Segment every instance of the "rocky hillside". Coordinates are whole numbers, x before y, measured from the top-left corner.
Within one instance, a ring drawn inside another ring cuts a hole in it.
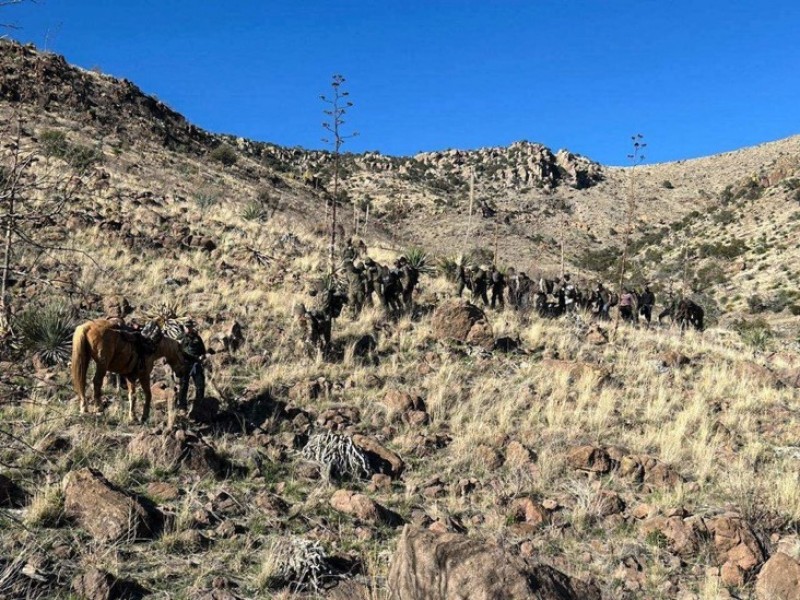
[[[800,447],[800,360],[791,292],[796,288],[798,138],[695,161],[639,167],[633,278],[657,276],[701,293],[720,315],[704,333],[592,322],[589,315],[552,320],[513,311],[476,308],[453,298],[453,284],[435,273],[422,275],[412,313],[392,316],[378,306],[335,320],[330,355],[308,354],[292,312],[327,268],[323,218],[329,156],[207,134],[129,83],[71,67],[58,57],[6,42],[0,45],[3,211],[8,205],[9,173],[19,173],[18,226],[10,265],[14,335],[3,339],[0,357],[0,598],[184,598],[199,600],[266,598],[453,598],[445,590],[475,589],[475,597],[630,599],[796,598],[800,556]],[[371,257],[386,264],[413,243],[446,257],[498,241],[501,260],[535,272],[556,267],[562,229],[573,271],[610,278],[630,170],[608,167],[520,142],[507,148],[398,157],[348,156],[346,186],[351,199],[371,198],[370,220],[356,212]],[[164,364],[153,370],[154,413],[146,426],[128,422],[125,394],[106,382],[102,413],[79,415],[63,351],[75,324],[105,314],[110,297],[127,296],[140,323],[164,304],[194,318],[209,349],[207,394],[168,431],[164,407],[174,395],[172,378]],[[765,316],[778,334],[736,323]],[[469,187],[474,167],[476,212],[469,220]],[[350,205],[344,204],[346,234],[352,231]]]

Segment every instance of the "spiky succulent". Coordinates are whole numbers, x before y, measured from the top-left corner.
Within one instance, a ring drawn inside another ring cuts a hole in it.
[[[412,247],[406,251],[404,256],[409,265],[415,269],[420,273],[431,273],[435,270],[430,263],[430,257],[425,251],[417,247]]]
[[[51,302],[40,306],[36,305],[30,306],[15,319],[14,328],[17,335],[19,348],[36,356],[46,365],[66,364],[70,360],[72,335],[75,328],[75,313],[73,308],[65,303],[57,302]]]

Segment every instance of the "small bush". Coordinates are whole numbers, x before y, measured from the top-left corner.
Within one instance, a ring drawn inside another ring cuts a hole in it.
[[[674,189],[674,186],[671,181],[667,180],[664,180],[661,185],[662,185],[663,188],[668,189]]]
[[[46,130],[40,136],[40,141],[42,152],[47,156],[60,158],[79,171],[84,171],[96,163],[102,161],[103,156],[101,149],[79,144],[71,143],[67,138],[64,132],[56,130]]]
[[[218,195],[214,193],[208,192],[200,192],[195,195],[195,202],[200,210],[204,212],[218,203],[219,199]]]
[[[226,144],[222,144],[211,151],[210,156],[213,160],[221,163],[226,166],[231,166],[237,162],[238,156],[235,150],[230,146]]]
[[[733,325],[733,329],[739,334],[743,342],[752,348],[754,352],[765,350],[769,345],[774,335],[772,330],[768,322],[762,317],[760,317],[749,321],[744,319],[737,320]]]
[[[47,365],[65,364],[69,361],[71,353],[71,341],[75,326],[73,308],[63,303],[54,302],[43,306],[31,306],[15,319],[14,328],[19,338],[19,345],[22,350],[37,356]]]

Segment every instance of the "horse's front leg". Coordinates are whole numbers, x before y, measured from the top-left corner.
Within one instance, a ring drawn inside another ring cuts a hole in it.
[[[102,406],[101,402],[103,381],[107,371],[98,365],[93,378],[93,399],[95,407],[100,409]],[[81,412],[85,412],[85,402]]]
[[[141,420],[142,424],[148,421],[150,412],[152,395],[151,396],[151,391],[149,374],[143,373],[140,377],[140,382],[142,387],[144,399],[143,404],[143,412]]]
[[[129,404],[128,417],[131,422],[135,420],[136,391],[136,379],[132,377],[130,378],[126,378],[126,383],[128,391],[128,402]]]

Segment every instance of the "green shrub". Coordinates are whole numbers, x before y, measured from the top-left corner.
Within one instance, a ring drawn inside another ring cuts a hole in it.
[[[664,180],[661,185],[662,185],[663,188],[668,189],[674,189],[674,186],[671,181],[667,180]]]
[[[103,155],[101,149],[79,144],[75,144],[70,142],[63,131],[53,130],[46,130],[41,134],[39,139],[42,151],[46,156],[59,158],[65,161],[74,168],[80,171],[84,171],[96,163],[102,161]]]
[[[70,360],[72,335],[75,327],[75,316],[72,307],[60,302],[51,302],[42,306],[30,306],[14,320],[14,328],[17,334],[20,348],[38,357],[46,365],[66,364]]]
[[[237,162],[238,156],[235,150],[230,146],[226,144],[222,144],[211,151],[210,156],[213,160],[221,163],[226,166],[231,166]]]
[[[421,273],[430,273],[434,270],[430,264],[429,255],[423,250],[417,247],[413,247],[408,249],[404,255],[409,265]]]
[[[768,323],[762,316],[748,321],[744,319],[737,320],[733,325],[733,329],[739,334],[743,342],[752,348],[754,352],[765,350],[769,345],[774,335],[772,330]]]
[[[589,270],[600,273],[606,272],[617,262],[621,255],[620,249],[613,247],[607,247],[596,250],[585,250],[582,255],[578,258],[578,266],[583,269]]]

